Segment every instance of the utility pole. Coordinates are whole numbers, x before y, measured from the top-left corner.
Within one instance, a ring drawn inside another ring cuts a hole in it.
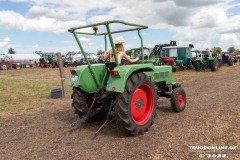
[[[66,98],[67,97],[66,93],[65,80],[64,71],[63,66],[61,53],[57,53],[57,57],[59,66],[60,75],[62,88],[62,92],[63,98]]]

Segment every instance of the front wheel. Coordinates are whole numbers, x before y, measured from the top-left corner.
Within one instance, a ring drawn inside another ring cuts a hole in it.
[[[184,110],[186,106],[186,95],[185,91],[181,88],[177,88],[173,90],[171,96],[171,104],[173,111],[178,112],[180,112]]]
[[[210,67],[211,71],[217,71],[218,69],[218,61],[210,61]]]
[[[229,61],[229,66],[233,66],[234,65],[234,61],[235,60],[231,59]]]
[[[152,124],[153,124],[153,120],[156,114],[157,100],[156,96],[157,97],[154,84],[152,80],[146,74],[142,73],[136,73],[138,74],[134,74],[128,78],[125,88],[125,91],[117,96],[116,100],[115,111],[118,119],[122,124],[126,131],[130,134],[136,135],[137,134],[142,134],[147,131]]]
[[[200,71],[201,67],[201,65],[200,61],[195,61],[194,64],[195,62],[194,66],[196,71]]]

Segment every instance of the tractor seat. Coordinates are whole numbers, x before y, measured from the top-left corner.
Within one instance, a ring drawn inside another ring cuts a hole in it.
[[[107,62],[109,63],[105,63],[105,65],[108,71],[112,71],[116,66],[116,62]]]

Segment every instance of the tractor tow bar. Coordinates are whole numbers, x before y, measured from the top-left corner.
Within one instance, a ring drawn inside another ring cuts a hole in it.
[[[112,109],[113,103],[112,105],[113,100],[112,100],[110,105],[108,114],[107,114],[105,122],[103,123],[95,133],[95,136],[97,136],[104,127],[107,127],[107,125],[115,120],[115,119],[112,113]]]

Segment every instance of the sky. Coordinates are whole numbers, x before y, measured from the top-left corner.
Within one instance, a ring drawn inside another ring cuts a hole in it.
[[[230,47],[234,47],[240,50],[240,0],[149,0],[145,1],[133,0],[78,0],[74,1],[66,0],[0,0],[0,53],[7,53],[9,48],[13,48],[18,53],[34,53],[35,51],[52,52],[60,52],[65,55],[68,51],[74,51],[76,52],[80,50],[73,35],[67,31],[69,28],[111,20],[118,20],[145,25],[149,27],[147,30],[142,30],[141,33],[146,47],[153,47],[157,44],[167,43],[171,40],[176,40],[178,45],[185,46],[191,43],[194,44],[194,49],[198,49],[202,50],[207,48],[220,47],[225,51]],[[86,52],[90,52],[97,53],[98,50],[104,50],[104,37],[87,37],[79,37],[83,45]],[[125,39],[125,49],[140,47],[140,40],[136,31],[130,33],[115,34],[114,38],[121,36]],[[111,29],[117,29],[122,26],[115,26]]]

